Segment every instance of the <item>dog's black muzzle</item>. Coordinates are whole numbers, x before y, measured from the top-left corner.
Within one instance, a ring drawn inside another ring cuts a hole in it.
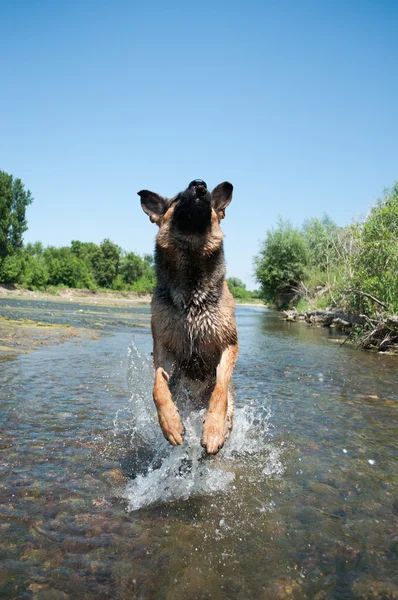
[[[181,232],[191,234],[197,233],[202,234],[206,232],[210,227],[211,223],[211,195],[207,188],[206,183],[202,180],[195,180],[191,182],[186,190],[180,194],[176,200],[176,204],[173,215],[173,223]]]

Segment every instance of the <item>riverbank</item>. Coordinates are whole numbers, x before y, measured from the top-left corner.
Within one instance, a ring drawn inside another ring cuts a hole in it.
[[[50,291],[34,291],[22,288],[16,288],[0,284],[0,298],[22,298],[28,300],[50,300],[53,302],[76,302],[95,305],[114,306],[130,306],[144,304],[149,304],[151,300],[151,296],[147,294],[143,295],[131,292],[108,290],[95,290],[68,288],[55,288]]]
[[[294,308],[283,312],[285,320],[292,321],[302,322],[308,325],[315,325],[334,329],[347,334],[346,341],[350,341],[363,348],[398,355],[398,315],[384,315],[377,318],[371,318],[363,314],[358,315],[345,313],[342,309],[319,309],[300,312]]]
[[[94,305],[113,306],[133,306],[137,305],[150,304],[152,297],[150,294],[138,294],[133,292],[109,290],[94,290],[70,288],[55,288],[50,291],[34,291],[22,288],[17,288],[0,284],[0,299],[5,298],[22,298],[28,300],[47,300],[59,302],[76,302]],[[248,306],[265,307],[264,303],[257,299],[252,301],[245,299],[246,300],[235,299],[236,305],[243,306]]]
[[[252,301],[236,299],[235,297],[235,305],[237,306],[254,307],[258,307],[267,308],[267,305],[265,304],[261,301],[257,299]]]

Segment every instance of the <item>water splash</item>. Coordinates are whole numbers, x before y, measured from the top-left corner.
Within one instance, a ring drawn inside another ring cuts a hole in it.
[[[262,481],[269,476],[282,474],[281,450],[272,444],[270,419],[271,415],[269,409],[261,410],[246,406],[235,410],[234,428],[223,449],[214,457],[208,457],[200,443],[204,411],[192,411],[188,404],[181,414],[185,428],[185,439],[181,446],[171,447],[162,436],[152,398],[153,368],[151,362],[140,354],[133,344],[129,350],[128,380],[131,398],[128,408],[117,413],[114,423],[114,435],[128,434],[130,443],[130,463],[136,467],[129,472],[131,480],[121,494],[128,502],[128,510],[133,511],[150,505],[169,502],[222,492],[227,493],[234,492],[239,485]]]

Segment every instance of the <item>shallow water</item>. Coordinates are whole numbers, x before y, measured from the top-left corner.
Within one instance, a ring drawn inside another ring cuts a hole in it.
[[[82,598],[161,599],[249,598],[380,599],[398,598],[398,499],[396,470],[398,385],[397,358],[364,352],[336,343],[327,331],[281,321],[276,314],[263,309],[238,307],[237,316],[241,348],[235,375],[237,405],[234,431],[217,457],[206,457],[200,445],[201,414],[185,414],[186,440],[182,447],[172,448],[162,439],[151,397],[152,370],[150,359],[149,307],[128,309],[69,304],[0,300],[0,314],[14,318],[29,318],[101,329],[106,333],[97,340],[80,340],[18,356],[3,355],[0,365],[0,598],[78,599]]]

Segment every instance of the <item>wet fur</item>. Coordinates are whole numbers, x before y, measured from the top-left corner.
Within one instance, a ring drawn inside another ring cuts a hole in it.
[[[156,238],[155,261],[157,282],[152,301],[152,331],[154,342],[154,361],[156,370],[154,390],[154,397],[164,435],[173,444],[182,442],[183,432],[174,402],[179,406],[186,396],[183,392],[187,390],[196,409],[210,407],[206,417],[202,442],[209,453],[214,454],[223,445],[226,432],[232,428],[233,412],[233,395],[230,379],[238,350],[238,343],[234,312],[234,301],[225,280],[225,264],[223,246],[223,234],[220,228],[220,221],[223,217],[225,206],[212,199],[211,218],[204,231],[186,233],[175,226],[173,215],[176,205],[174,200],[160,199],[162,209],[157,208],[153,214],[151,200],[147,201],[143,191],[139,193],[146,204],[143,208],[151,218],[160,227]]]

